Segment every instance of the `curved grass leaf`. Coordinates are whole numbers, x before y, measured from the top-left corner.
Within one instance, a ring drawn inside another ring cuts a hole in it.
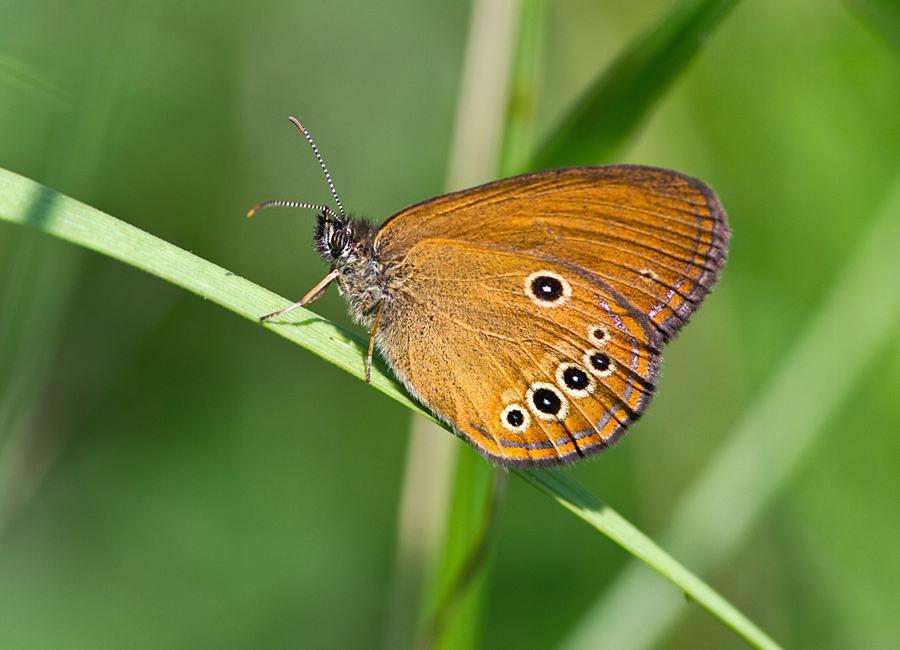
[[[109,256],[163,278],[252,320],[290,304],[287,300],[220,267],[91,207],[7,170],[0,170],[0,219],[28,226]],[[307,310],[299,309],[287,316],[266,322],[266,327],[303,346],[360,378],[364,377],[368,342]],[[424,413],[395,381],[386,375],[383,364],[373,368],[371,384],[409,407]]]
[[[629,46],[583,95],[534,156],[530,168],[535,169],[598,164],[609,161],[633,134],[651,109],[692,61],[709,35],[736,4],[738,0],[681,0],[669,15]]]
[[[559,502],[565,507],[609,537],[637,558],[650,566],[682,590],[685,596],[703,606],[755,647],[768,650],[779,650],[780,646],[776,643],[719,594],[668,554],[616,512],[579,484],[569,475],[561,471],[538,471],[526,470],[518,473],[527,481]],[[652,618],[642,609],[643,624],[651,624]],[[620,647],[603,644],[591,644],[586,647]],[[668,586],[656,580],[656,586],[664,590]]]

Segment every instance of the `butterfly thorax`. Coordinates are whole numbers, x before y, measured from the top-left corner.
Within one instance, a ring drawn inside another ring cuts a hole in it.
[[[338,281],[341,293],[348,302],[350,314],[354,321],[367,327],[371,325],[385,296],[385,268],[376,258],[374,243],[377,226],[363,219],[325,214],[318,217],[314,241],[314,248],[330,266],[339,273]]]

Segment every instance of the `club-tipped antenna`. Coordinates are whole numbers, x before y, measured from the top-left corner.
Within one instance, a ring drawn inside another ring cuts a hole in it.
[[[247,217],[251,217],[260,210],[270,207],[292,207],[312,209],[337,218],[338,216],[333,210],[326,206],[299,202],[278,200],[270,200],[257,205],[248,212]]]
[[[314,152],[326,177],[327,182],[331,190],[342,217],[346,217],[344,211],[327,168],[311,136],[299,121],[293,117],[289,117],[289,120],[297,126],[305,136]]]

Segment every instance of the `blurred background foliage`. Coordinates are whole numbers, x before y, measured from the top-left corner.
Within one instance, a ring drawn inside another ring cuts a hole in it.
[[[28,229],[0,225],[0,648],[378,648],[385,633],[409,415],[403,408],[302,349],[152,276]],[[318,164],[286,116],[297,115],[316,137],[346,207],[379,218],[443,190],[470,7],[461,1],[167,2],[0,1],[0,164],[112,214],[288,297],[298,298],[327,272],[310,248],[312,218],[303,213],[271,210],[248,222],[245,210],[264,199],[330,200]],[[720,287],[668,351],[657,403],[615,450],[571,470],[580,481],[651,535],[664,529],[670,510],[781,365],[900,173],[900,64],[890,2],[743,0],[617,160],[670,167],[701,177],[719,191],[734,230],[731,256]],[[823,427],[750,534],[708,580],[743,611],[789,648],[894,648],[900,645],[900,435],[900,323],[896,323]],[[561,642],[629,559],[623,551],[521,481],[511,480],[498,528],[481,637],[485,648],[549,648]],[[617,2],[558,0],[547,3],[536,109],[540,137],[621,49],[672,6],[669,1]],[[717,621],[695,607],[660,645],[667,648],[745,647]],[[315,311],[350,328],[341,297],[330,291]],[[853,338],[857,322],[847,312],[844,336]]]

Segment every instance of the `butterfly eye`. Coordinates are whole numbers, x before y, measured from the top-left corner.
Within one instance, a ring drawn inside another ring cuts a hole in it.
[[[525,281],[525,292],[534,303],[542,307],[555,307],[564,304],[572,294],[571,285],[560,275],[551,271],[543,270],[530,274]]]
[[[333,230],[329,237],[329,246],[332,256],[338,257],[343,253],[349,242],[349,235],[346,230],[341,229],[339,230]]]

